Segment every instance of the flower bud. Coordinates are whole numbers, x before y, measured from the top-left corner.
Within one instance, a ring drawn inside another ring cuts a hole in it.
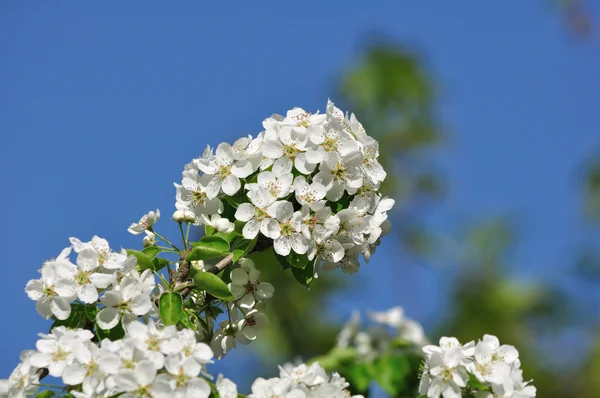
[[[147,236],[143,238],[142,245],[143,243],[143,247],[147,247],[156,245],[155,234],[149,231],[145,231],[145,232]]]
[[[177,222],[195,222],[196,218],[194,213],[189,210],[178,210],[173,213],[172,219]]]

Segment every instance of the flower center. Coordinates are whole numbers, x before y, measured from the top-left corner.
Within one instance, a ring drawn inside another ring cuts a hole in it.
[[[222,179],[224,179],[231,174],[231,165],[221,165],[218,170],[217,173],[218,176]]]
[[[346,176],[346,170],[339,161],[335,169],[334,168],[331,172],[333,176],[336,180],[344,180]]]
[[[286,236],[287,236],[291,235],[294,231],[293,226],[292,228],[291,222],[288,221],[288,222],[280,224],[281,230],[281,235]]]
[[[91,283],[90,278],[89,279],[90,272],[82,271],[84,270],[79,270],[75,277],[75,281],[80,285]]]
[[[321,145],[327,153],[328,152],[336,151],[338,150],[338,146],[339,139],[337,138],[330,137],[326,137],[324,142]]]
[[[296,144],[292,144],[290,145],[284,146],[284,155],[285,157],[289,157],[290,159],[294,159],[296,155],[300,152],[300,150],[296,148]]]
[[[52,356],[52,361],[55,362],[66,361],[68,356],[71,352],[63,350],[60,346],[58,349],[52,353],[51,358]]]
[[[146,344],[149,350],[158,351],[160,351],[160,346],[161,342],[160,339],[155,336],[151,336],[146,340]]]
[[[205,193],[198,190],[197,191],[193,191],[191,195],[192,202],[193,206],[204,205],[205,201],[207,197],[206,193]]]
[[[254,284],[250,281],[244,286],[246,291],[246,292],[250,294],[254,293],[257,289],[255,284]]]

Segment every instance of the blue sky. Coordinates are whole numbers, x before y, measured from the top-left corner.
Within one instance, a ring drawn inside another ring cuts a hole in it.
[[[4,194],[0,196],[0,207],[4,212],[0,240],[5,246],[2,268],[5,282],[0,292],[5,325],[0,331],[0,377],[8,377],[22,349],[32,348],[38,332],[46,332],[50,324],[41,319],[22,290],[46,258],[57,255],[72,235],[88,241],[94,234],[107,238],[114,247],[134,247],[139,241],[125,230],[146,211],[159,207],[166,216],[173,211],[175,181],[179,181],[183,165],[200,154],[205,145],[259,132],[264,118],[296,106],[323,111],[328,97],[336,100],[335,80],[357,59],[370,34],[383,34],[420,50],[440,90],[439,115],[450,137],[439,162],[450,182],[450,196],[428,216],[430,222],[452,232],[452,226],[492,214],[512,213],[520,217],[521,242],[513,254],[523,273],[531,278],[543,273],[559,275],[562,264],[570,262],[582,222],[575,190],[580,163],[599,146],[600,54],[597,41],[579,41],[570,36],[559,13],[549,1],[485,4],[473,1],[466,7],[420,2],[334,2],[207,4],[185,1],[170,4],[152,1],[104,2],[31,2],[5,1],[0,4],[0,176]],[[439,317],[440,299],[434,292],[442,286],[443,266],[426,267],[394,264],[389,238],[370,265],[361,269],[360,282],[351,297],[339,297],[331,308],[340,319],[347,317],[352,307],[380,309],[404,304],[410,316],[428,322]],[[377,279],[385,271],[394,277]]]

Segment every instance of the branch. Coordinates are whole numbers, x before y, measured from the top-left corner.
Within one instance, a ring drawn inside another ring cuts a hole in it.
[[[182,288],[184,289],[179,292],[184,300],[187,297],[191,291],[193,286],[193,282],[189,281],[185,281],[188,279],[190,271],[190,262],[185,259],[185,257],[182,257],[179,263],[179,268],[176,277],[176,282],[173,289],[178,290]],[[223,270],[233,262],[233,254],[230,254],[224,258],[216,264],[205,271],[211,273],[216,274]]]

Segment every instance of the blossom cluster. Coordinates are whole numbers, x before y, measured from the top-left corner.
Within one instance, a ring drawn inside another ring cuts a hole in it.
[[[363,360],[371,360],[382,354],[389,348],[392,341],[402,342],[415,347],[421,347],[428,344],[423,328],[419,323],[405,316],[404,311],[402,307],[394,307],[385,311],[379,312],[369,312],[369,317],[375,324],[366,329],[361,329],[361,318],[359,312],[354,312],[351,318],[344,326],[338,335],[336,345],[341,348],[352,347],[356,348],[359,358]]]
[[[237,140],[233,145],[222,143],[214,150],[208,146],[203,154],[185,166],[181,184],[176,184],[176,220],[190,221],[198,225],[208,224],[220,231],[228,229],[235,220],[243,222],[243,238],[253,239],[260,235],[271,240],[276,253],[283,256],[295,253],[316,261],[317,269],[327,270],[339,267],[346,272],[353,273],[358,270],[360,254],[367,261],[379,242],[379,238],[390,230],[387,214],[395,202],[391,199],[382,197],[378,189],[386,174],[378,159],[378,142],[369,136],[353,114],[348,116],[329,102],[325,114],[313,114],[299,108],[292,109],[284,116],[275,115],[262,121],[264,130],[255,137],[250,136]]]
[[[302,364],[296,366],[289,364],[280,367],[280,373],[279,377],[267,379],[259,378],[254,381],[251,388],[252,392],[247,398],[279,397],[284,398],[319,398],[323,397],[332,398],[363,398],[363,395],[352,395],[346,389],[349,385],[344,378],[337,373],[335,373],[330,377],[316,361],[310,365]]]
[[[146,270],[140,273],[135,267],[137,263],[136,257],[127,255],[125,251],[115,252],[111,250],[108,242],[104,239],[94,236],[90,242],[82,242],[76,238],[71,238],[71,247],[65,248],[57,258],[45,262],[40,270],[41,278],[27,282],[25,291],[30,298],[36,301],[36,308],[40,315],[47,319],[54,317],[59,320],[66,320],[71,314],[71,303],[75,301],[85,304],[94,304],[101,303],[103,307],[97,314],[95,320],[100,329],[113,329],[121,320],[124,325],[143,315],[157,315],[157,309],[152,300],[152,293],[155,288],[155,280],[151,270]],[[77,255],[74,263],[69,258],[73,251]]]
[[[228,286],[235,299],[228,307],[229,316],[227,320],[222,321],[217,329],[211,342],[211,346],[217,357],[221,358],[238,343],[247,345],[256,339],[268,320],[267,316],[263,313],[264,301],[271,298],[274,292],[273,286],[269,283],[259,281],[260,271],[256,269],[254,262],[250,259],[240,259],[240,267],[232,270],[231,275],[231,282]]]
[[[536,388],[523,380],[518,351],[511,345],[501,345],[497,337],[490,335],[485,335],[476,345],[473,341],[463,345],[455,338],[442,337],[439,342],[439,346],[429,345],[422,348],[425,355],[425,361],[419,391],[429,398],[437,398],[441,395],[445,398],[460,398],[468,386],[477,398],[533,398],[536,394]],[[473,378],[478,382],[475,386],[470,382]]]
[[[137,321],[129,323],[126,336],[120,340],[112,341],[105,339],[98,345],[92,341],[93,335],[88,329],[67,329],[63,326],[53,328],[50,334],[40,334],[41,339],[37,341],[35,351],[26,351],[21,357],[22,361],[8,379],[0,381],[0,397],[20,397],[35,393],[38,380],[36,373],[37,369],[46,368],[51,376],[61,378],[64,384],[71,387],[69,392],[77,398],[90,398],[102,396],[112,396],[123,393],[120,397],[192,397],[207,398],[211,392],[211,387],[203,376],[211,377],[206,373],[205,365],[212,362],[213,352],[207,344],[197,342],[193,331],[186,329],[179,331],[174,326],[158,327],[151,320],[147,325]]]

